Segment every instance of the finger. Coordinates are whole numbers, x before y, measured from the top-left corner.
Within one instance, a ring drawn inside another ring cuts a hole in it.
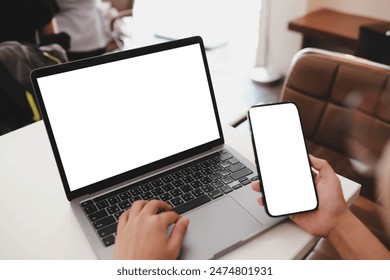
[[[257,192],[261,192],[261,185],[259,181],[257,180],[253,182],[252,183],[251,185],[253,190]],[[264,205],[264,202],[262,196],[257,199],[258,204],[262,206]]]
[[[128,221],[128,218],[130,210],[126,211],[120,215],[117,227],[117,232],[119,233],[126,225]]]
[[[167,203],[160,200],[150,200],[145,206],[142,211],[144,213],[150,215],[156,214],[159,210],[169,210],[173,207],[168,204]]]
[[[312,165],[311,170],[312,174],[315,178],[318,174],[319,175],[318,169],[317,171]]]
[[[168,211],[166,212],[160,213],[160,219],[162,219],[165,226],[167,227],[171,224],[177,222],[181,217],[180,215],[173,211]]]
[[[257,180],[253,182],[252,182],[251,186],[254,191],[259,192],[261,191],[261,186],[259,181]]]
[[[182,243],[190,221],[187,217],[181,217],[174,226],[169,238],[168,243],[168,248],[172,254],[174,254],[176,258],[177,257],[179,253]]]
[[[331,173],[335,173],[334,172],[332,168],[327,161],[316,157],[311,155],[309,155],[312,166],[318,171],[320,175],[323,174],[327,175],[327,174]]]
[[[127,218],[131,218],[138,215],[145,206],[146,205],[148,201],[142,200],[138,200],[134,202],[131,207],[128,211],[129,211],[129,217]]]

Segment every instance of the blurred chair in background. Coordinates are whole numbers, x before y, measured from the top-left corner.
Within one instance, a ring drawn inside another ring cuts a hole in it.
[[[2,1],[0,5],[0,135],[4,134],[24,126],[40,119],[39,111],[35,103],[32,88],[29,77],[30,71],[36,68],[50,65],[67,61],[65,51],[69,46],[69,36],[65,33],[58,33],[56,22],[54,16],[53,5],[52,0],[38,0],[34,1],[22,0],[14,0],[12,1]]]
[[[65,50],[57,44],[41,46],[27,43],[22,43],[15,41],[0,42],[0,135],[7,133],[39,120],[40,120],[40,113],[35,101],[33,90],[30,80],[30,72],[36,68],[53,65],[67,61]]]

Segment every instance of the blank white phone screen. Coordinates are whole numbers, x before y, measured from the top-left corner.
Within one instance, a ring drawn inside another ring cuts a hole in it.
[[[268,213],[272,216],[279,216],[306,211],[312,210],[316,208],[318,203],[309,161],[302,131],[298,110],[294,103],[281,103],[277,104],[254,107],[250,109],[250,120],[257,162],[262,185],[262,189]]]

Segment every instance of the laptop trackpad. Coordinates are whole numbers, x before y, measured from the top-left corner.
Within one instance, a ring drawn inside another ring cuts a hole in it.
[[[190,219],[190,223],[183,244],[179,259],[211,259],[217,257],[228,249],[240,244],[256,234],[261,230],[262,225],[245,210],[231,197],[228,196],[211,204],[207,205],[185,215]]]

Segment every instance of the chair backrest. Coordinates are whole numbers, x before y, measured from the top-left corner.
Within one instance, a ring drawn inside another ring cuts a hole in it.
[[[390,67],[352,56],[318,49],[308,48],[297,53],[293,60],[291,67],[284,84],[281,96],[281,101],[293,101],[298,105],[301,115],[303,128],[306,138],[315,143],[353,159],[372,165],[379,157],[385,144],[390,138]]]

